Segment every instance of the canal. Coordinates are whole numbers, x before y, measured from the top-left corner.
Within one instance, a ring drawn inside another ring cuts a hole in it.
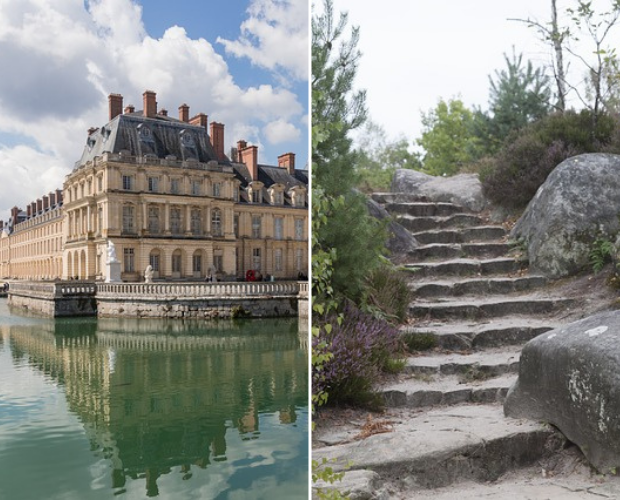
[[[306,499],[308,495],[308,348],[306,332],[298,332],[297,320],[277,319],[214,322],[137,319],[43,319],[18,316],[10,312],[5,299],[0,299],[0,499],[144,499]]]

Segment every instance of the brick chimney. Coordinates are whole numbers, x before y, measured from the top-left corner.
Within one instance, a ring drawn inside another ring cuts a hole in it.
[[[184,103],[178,108],[179,112],[179,120],[185,122],[189,122],[189,106],[185,103]]]
[[[294,175],[295,165],[295,154],[291,152],[278,156],[278,166],[281,168],[285,168],[290,175]]]
[[[43,210],[46,211],[48,210],[50,206],[49,203],[49,197],[48,195],[44,195],[42,199],[43,203]]]
[[[157,114],[157,110],[156,93],[147,89],[143,94],[143,115],[146,117],[155,117]]]
[[[37,206],[36,202],[32,202],[30,203],[31,211],[31,216],[33,217],[37,215]]]
[[[211,122],[210,127],[210,136],[211,142],[216,154],[217,160],[223,161],[227,159],[224,152],[224,124],[219,123],[215,122]]]
[[[158,113],[159,115],[167,117],[168,115],[168,110],[166,109],[161,109]]]
[[[190,119],[189,122],[191,125],[195,125],[204,127],[206,130],[208,127],[208,117],[205,113],[200,113]]]
[[[40,214],[42,212],[43,208],[43,204],[42,199],[38,199],[37,198],[36,203],[37,214]]]
[[[49,196],[49,198],[50,208],[51,208],[55,207],[56,203],[56,196],[55,192],[50,192],[48,196]]]
[[[249,146],[240,151],[241,162],[245,164],[250,174],[253,181],[258,180],[258,164],[257,160],[258,156],[258,146]]]
[[[124,114],[128,114],[136,112],[135,111],[135,106],[131,104],[130,104],[124,108]]]
[[[237,143],[237,151],[239,152],[246,148],[247,146],[247,142],[244,140],[239,140]],[[241,159],[239,156],[239,160],[241,163]]]
[[[31,206],[30,203],[27,207],[26,213],[27,211],[27,216],[28,220],[32,215]]]
[[[61,189],[56,189],[56,204],[58,205],[62,203],[63,201],[63,193]]]
[[[11,210],[11,216],[13,221],[13,225],[17,223],[17,219],[20,209],[16,206],[14,206]]]
[[[119,94],[109,94],[108,98],[109,102],[109,120],[111,120],[122,113],[123,109],[123,96]]]

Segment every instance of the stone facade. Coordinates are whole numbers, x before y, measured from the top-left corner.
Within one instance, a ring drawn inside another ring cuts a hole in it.
[[[169,117],[165,110],[158,111],[155,93],[145,91],[143,112],[128,105],[123,114],[122,95],[109,95],[110,121],[102,127],[90,129],[82,156],[64,182],[62,189],[32,204],[19,220],[16,208],[15,224],[0,237],[0,278],[39,280],[83,280],[106,281],[106,246],[112,240],[121,264],[121,277],[124,282],[144,281],[144,270],[151,265],[154,281],[244,280],[248,271],[278,279],[294,279],[308,272],[308,234],[307,171],[295,169],[295,155],[287,152],[278,158],[278,167],[258,164],[258,148],[240,140],[229,159],[224,153],[224,124],[209,122],[202,112],[190,119],[187,104],[179,106],[179,119]]]

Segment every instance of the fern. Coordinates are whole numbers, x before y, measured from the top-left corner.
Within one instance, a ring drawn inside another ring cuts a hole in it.
[[[600,272],[607,263],[611,261],[615,251],[615,247],[613,242],[604,238],[597,238],[592,245],[589,255],[590,264],[594,272],[596,273]]]

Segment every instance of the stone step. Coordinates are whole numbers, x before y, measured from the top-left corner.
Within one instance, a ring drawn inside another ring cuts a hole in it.
[[[429,302],[415,301],[409,308],[409,315],[417,318],[436,319],[458,319],[477,320],[512,315],[541,315],[553,312],[558,312],[569,308],[575,301],[571,299],[541,297],[533,294],[528,296],[510,297],[497,296],[481,298],[472,298],[468,300],[450,300]]]
[[[430,259],[449,259],[471,257],[482,257],[491,258],[503,256],[509,253],[513,247],[509,243],[499,242],[487,242],[483,243],[478,243],[446,244],[438,243],[419,246],[408,253],[408,257],[420,261]]]
[[[406,263],[404,267],[415,270],[413,277],[448,276],[507,274],[519,272],[523,269],[525,263],[520,262],[512,258],[500,258],[490,259],[456,259],[434,262]]]
[[[414,281],[410,287],[416,296],[421,298],[455,296],[497,294],[507,294],[535,289],[547,285],[548,279],[542,276],[525,276],[523,277],[505,277],[473,278],[461,280]]]
[[[383,386],[379,392],[382,396],[387,407],[404,407],[417,409],[434,406],[448,406],[466,403],[502,403],[509,389],[518,378],[515,372],[492,378],[470,381],[465,373],[461,376],[443,376],[436,378],[425,379],[424,377],[412,378],[399,382]],[[471,378],[486,376],[476,372],[472,372]]]
[[[383,193],[373,193],[371,196],[374,201],[381,204],[387,204],[392,203],[396,204],[405,203],[422,203],[433,204],[438,203],[428,199],[427,197],[414,194],[395,192],[397,193],[387,192]],[[461,209],[462,212],[466,210]]]
[[[434,216],[424,217],[417,217],[406,215],[396,217],[396,221],[408,230],[415,233],[417,232],[456,228],[463,228],[483,225],[483,221],[482,217],[472,214],[457,213],[446,217],[438,217]]]
[[[401,202],[399,203],[389,202],[384,204],[384,208],[391,214],[404,214],[416,217],[438,217],[447,216],[459,213],[463,213],[467,210],[457,205],[449,203],[408,202]]]
[[[429,323],[403,327],[401,330],[406,341],[411,340],[411,345],[458,351],[466,351],[516,345],[520,346],[539,335],[559,327],[559,323],[542,319],[518,317],[504,317],[498,320],[482,323]]]
[[[483,379],[500,376],[509,373],[517,373],[520,359],[520,348],[513,347],[509,348],[497,348],[481,351],[464,353],[454,352],[447,353],[443,352],[437,352],[427,355],[412,356],[407,359],[403,373],[417,375],[460,375],[467,379]]]
[[[443,244],[478,242],[500,240],[507,236],[507,232],[503,227],[499,226],[488,225],[486,226],[478,226],[461,229],[448,229],[427,231],[417,232],[413,234],[417,241],[424,245],[435,243],[445,243]]]
[[[406,485],[427,488],[436,488],[468,480],[483,482],[495,480],[507,471],[535,463],[556,447],[550,446],[557,437],[549,426],[534,421],[505,418],[501,405],[462,405],[444,408],[436,408],[417,414],[407,409],[393,410],[384,418],[392,423],[391,431],[372,435],[362,440],[354,439],[359,429],[351,429],[346,432],[338,429],[317,438],[317,446],[313,451],[313,459],[320,461],[327,459],[335,470],[366,470],[376,472],[382,481],[402,486]],[[414,496],[387,496],[384,498],[417,498]],[[323,447],[320,443],[337,443],[339,438],[341,443]]]

